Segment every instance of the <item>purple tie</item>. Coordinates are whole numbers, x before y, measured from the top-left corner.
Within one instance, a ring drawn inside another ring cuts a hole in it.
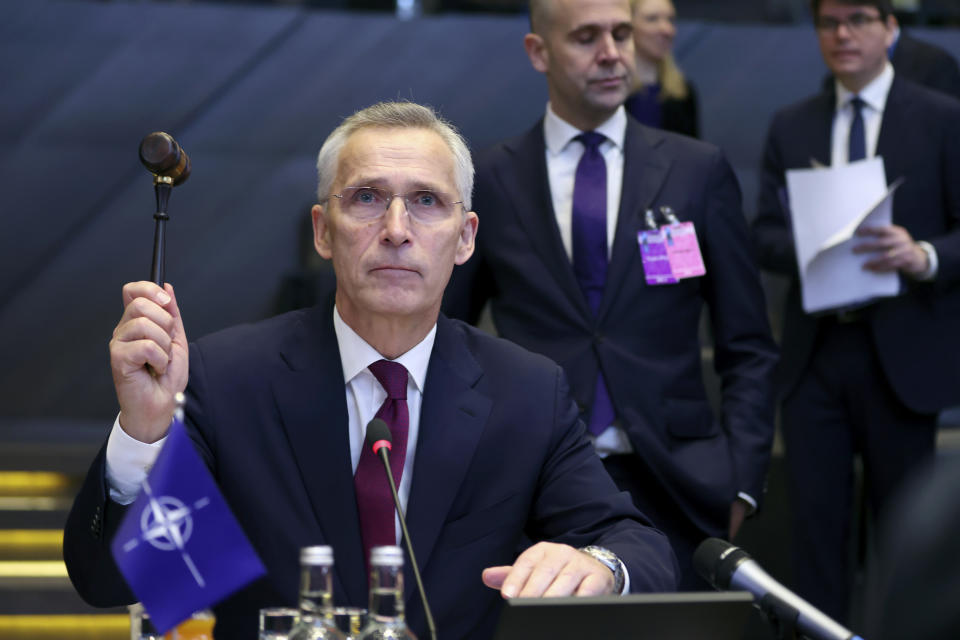
[[[355,486],[365,561],[369,561],[371,547],[396,544],[394,520],[394,505],[388,481],[384,473],[383,465],[378,456],[364,444],[355,475]],[[387,397],[374,417],[383,419],[392,433],[392,448],[390,454],[391,469],[395,484],[399,487],[403,470],[409,424],[409,415],[406,397],[408,373],[402,364],[380,359],[367,367],[387,392]]]
[[[573,195],[572,224],[573,268],[578,282],[594,315],[598,313],[603,294],[607,270],[607,193],[606,166],[599,147],[606,138],[601,134],[592,131],[579,134],[575,139],[583,144],[584,150],[576,170]],[[612,424],[616,415],[601,371],[597,378],[594,399],[588,424],[591,433],[598,435]]]

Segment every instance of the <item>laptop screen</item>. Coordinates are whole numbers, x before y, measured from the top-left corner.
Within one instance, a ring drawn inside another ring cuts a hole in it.
[[[752,595],[746,592],[690,592],[686,593],[632,594],[621,596],[542,598],[517,598],[506,601],[498,625],[494,640],[580,640],[586,639],[675,640],[741,640],[753,601]]]

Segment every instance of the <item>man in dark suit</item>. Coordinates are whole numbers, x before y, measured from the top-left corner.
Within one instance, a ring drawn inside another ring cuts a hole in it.
[[[681,566],[683,589],[709,588],[692,570],[692,551],[706,536],[734,536],[744,517],[762,498],[773,433],[772,373],[776,358],[735,176],[718,148],[685,137],[642,126],[623,112],[634,58],[630,5],[626,0],[531,2],[532,31],[524,40],[532,65],[547,76],[550,100],[545,118],[527,132],[480,155],[475,203],[486,227],[474,258],[456,269],[445,301],[447,312],[473,320],[489,298],[499,334],[562,365],[608,471],[671,540]],[[707,273],[672,284],[647,285],[638,240],[650,209],[659,224],[668,208],[682,221],[694,224]],[[702,375],[699,326],[706,304],[714,341],[714,363],[723,385],[719,420],[711,409]],[[588,198],[581,199],[583,168],[602,164],[607,174]]]
[[[111,363],[121,411],[107,445],[94,464],[69,516],[63,549],[71,579],[87,602],[111,606],[133,600],[108,551],[113,532],[151,463],[171,421],[174,393],[187,388],[187,429],[269,572],[267,576],[215,606],[218,638],[255,638],[258,608],[297,601],[299,547],[329,543],[335,551],[335,599],[358,607],[366,604],[365,554],[370,547],[399,541],[383,469],[363,444],[366,423],[382,412],[393,432],[395,475],[426,585],[443,638],[490,638],[503,597],[583,594],[673,589],[675,564],[666,540],[615,487],[592,452],[559,368],[547,359],[439,315],[442,294],[455,263],[462,263],[472,254],[478,218],[470,209],[473,168],[464,140],[429,109],[408,103],[385,103],[356,113],[330,136],[318,156],[319,203],[312,211],[317,252],[332,260],[338,283],[334,299],[319,307],[216,333],[188,346],[172,287],[140,282],[124,286],[125,311],[110,343]],[[408,574],[406,610],[411,628],[423,638],[426,623]],[[541,542],[515,557],[523,534]]]
[[[854,455],[862,455],[867,497],[875,515],[883,510],[893,490],[907,473],[933,453],[937,411],[960,401],[960,332],[956,331],[960,307],[960,145],[960,103],[947,96],[902,79],[886,59],[894,25],[887,0],[824,0],[813,3],[821,53],[837,80],[830,90],[783,109],[773,119],[765,149],[759,210],[754,226],[762,266],[792,279],[785,307],[781,369],[782,419],[792,511],[796,583],[801,594],[839,620],[847,617],[851,566],[848,555]],[[860,229],[861,242],[854,251],[864,255],[863,269],[899,275],[901,294],[858,308],[843,308],[815,316],[802,311],[796,255],[789,216],[783,205],[786,170],[810,167],[812,162],[835,166],[871,156],[882,156],[888,183],[905,177],[893,200],[893,225]]]

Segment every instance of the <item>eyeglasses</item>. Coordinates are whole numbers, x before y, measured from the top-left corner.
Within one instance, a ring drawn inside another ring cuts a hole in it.
[[[446,219],[455,209],[456,205],[462,205],[464,201],[452,201],[446,194],[429,190],[415,190],[401,194],[392,194],[387,190],[375,187],[360,186],[344,188],[340,194],[330,194],[341,201],[341,210],[350,217],[362,221],[372,221],[383,217],[395,197],[400,197],[403,201],[410,217],[419,222],[428,224]]]
[[[840,19],[830,16],[822,16],[818,17],[815,24],[817,29],[822,32],[831,33],[836,33],[841,25],[845,26],[849,32],[854,33],[863,31],[870,24],[883,21],[882,17],[878,15],[872,15],[861,12],[855,12],[844,19]]]

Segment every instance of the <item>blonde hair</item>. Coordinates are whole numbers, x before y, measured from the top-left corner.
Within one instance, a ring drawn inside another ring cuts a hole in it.
[[[687,98],[689,92],[685,77],[675,60],[672,52],[668,52],[656,65],[657,77],[661,86],[659,100],[673,99],[680,100]],[[644,0],[630,0],[631,13],[635,16]],[[644,84],[638,81],[634,90],[640,90]]]
[[[683,73],[676,63],[672,53],[667,53],[664,57],[657,65],[657,72],[661,87],[660,96],[660,100],[669,99],[674,99],[681,100],[687,98],[688,94],[688,87]]]

